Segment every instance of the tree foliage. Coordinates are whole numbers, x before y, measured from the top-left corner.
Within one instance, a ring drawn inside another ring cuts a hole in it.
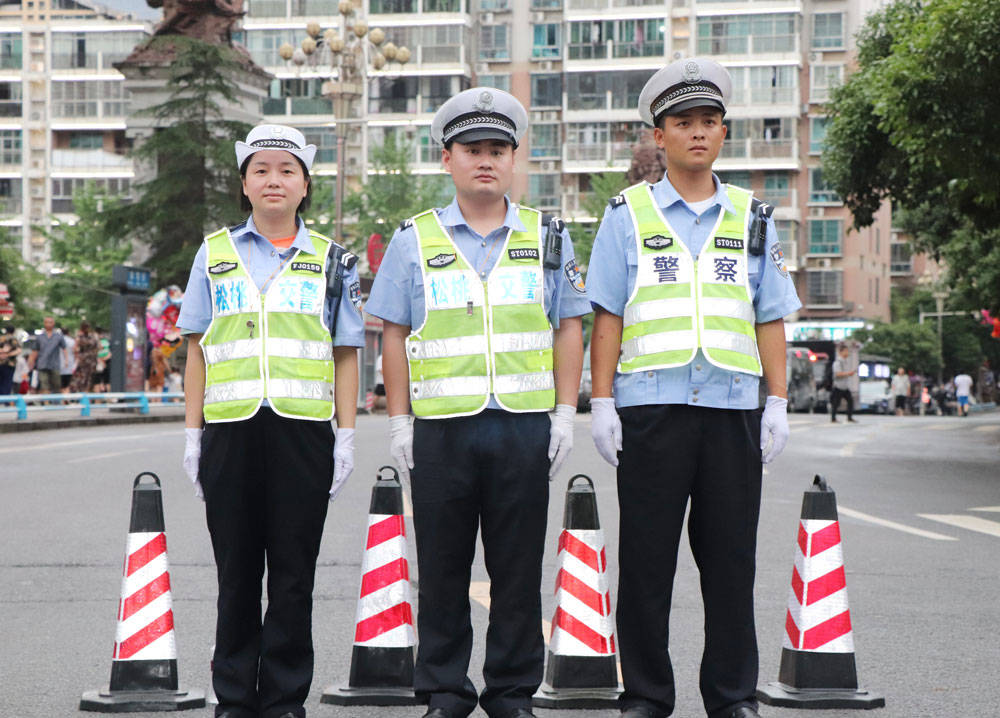
[[[172,44],[176,49],[176,57],[169,70],[168,100],[143,111],[157,120],[158,129],[132,152],[134,156],[155,170],[155,177],[137,187],[140,194],[132,205],[121,206],[109,223],[109,230],[120,235],[134,235],[152,250],[147,265],[156,270],[159,284],[184,283],[194,256],[205,234],[223,225],[240,221],[244,217],[239,205],[241,186],[233,152],[234,142],[245,137],[250,128],[248,124],[225,119],[221,105],[223,101],[235,102],[238,97],[237,76],[245,70],[236,51],[228,47],[179,36],[152,37],[151,43]]]
[[[1000,96],[995,86],[1000,66],[1000,0],[897,0],[869,17],[858,37],[858,70],[833,94],[823,156],[824,176],[851,209],[857,227],[868,226],[885,198],[904,211],[899,220],[914,238],[916,248],[946,260],[949,282],[970,306],[1000,310],[1000,156],[995,149],[995,118],[1000,115]]]
[[[892,323],[878,323],[871,329],[862,329],[854,331],[853,338],[863,342],[863,352],[888,357],[893,367],[903,366],[909,370],[926,375],[936,375],[941,363],[937,337],[932,325],[907,321]]]
[[[386,244],[401,221],[431,207],[441,206],[448,201],[451,187],[450,179],[440,175],[416,175],[410,170],[411,145],[398,140],[394,134],[387,134],[384,144],[371,148],[369,167],[371,171],[365,183],[345,196],[343,210],[345,218],[345,246],[356,252],[362,252],[371,233],[381,233]],[[318,188],[314,188],[314,197],[308,218],[315,220],[317,229],[332,233],[335,183],[329,180]]]
[[[71,324],[86,318],[94,326],[110,327],[110,297],[118,292],[112,285],[112,266],[126,262],[133,252],[133,247],[128,238],[109,232],[107,225],[109,220],[121,207],[120,200],[97,191],[92,183],[88,183],[74,194],[73,201],[74,213],[78,219],[74,224],[56,222],[53,228],[45,232],[49,245],[52,262],[60,271],[51,276],[46,289],[48,305],[71,311],[67,318]]]
[[[44,286],[43,275],[23,260],[20,251],[0,240],[0,283],[7,286],[10,295],[9,299],[14,305],[14,314],[10,322],[11,327],[32,328],[41,326],[44,310],[41,300]],[[0,232],[5,236],[9,229],[0,227]]]

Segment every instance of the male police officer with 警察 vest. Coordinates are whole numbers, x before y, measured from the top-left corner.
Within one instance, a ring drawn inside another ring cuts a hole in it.
[[[561,221],[544,222],[540,212],[513,203],[506,197],[513,178],[515,149],[527,125],[526,110],[512,95],[492,88],[472,88],[453,97],[440,108],[432,123],[432,137],[443,145],[442,160],[455,185],[456,197],[446,208],[426,211],[404,222],[390,242],[365,310],[384,320],[383,371],[394,457],[403,475],[410,474],[419,575],[418,650],[414,680],[416,692],[429,700],[428,718],[465,718],[479,704],[491,718],[524,718],[541,680],[545,653],[541,627],[540,583],[548,500],[548,481],[570,450],[583,353],[580,317],[590,311],[569,237]],[[491,579],[491,604],[484,670],[485,688],[479,697],[467,674],[472,644],[469,595],[470,574],[480,524],[486,566]]]
[[[668,648],[669,609],[680,536],[689,498],[688,534],[700,575],[705,614],[705,644],[699,685],[709,718],[751,718],[758,715],[755,698],[758,664],[753,608],[756,534],[760,502],[762,465],[776,458],[787,441],[784,317],[801,306],[785,265],[768,207],[754,200],[750,191],[721,183],[711,170],[727,132],[723,120],[732,87],[728,72],[713,60],[691,59],[675,62],[653,75],[640,94],[639,112],[667,157],[667,174],[658,183],[633,185],[611,200],[599,228],[589,265],[588,296],[596,311],[591,346],[593,393],[592,433],[598,452],[617,469],[620,511],[619,582],[617,621],[624,689],[620,704],[627,718],[660,718],[673,712],[675,692]],[[758,408],[758,381],[762,375],[769,391],[762,415]]]

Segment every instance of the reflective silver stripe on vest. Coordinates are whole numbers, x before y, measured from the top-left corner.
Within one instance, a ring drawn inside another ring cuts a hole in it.
[[[502,333],[493,335],[492,344],[494,352],[512,352],[536,350],[540,351],[553,347],[552,330],[546,331],[536,332]]]
[[[470,377],[451,377],[419,381],[411,381],[410,389],[413,399],[430,399],[451,396],[469,396],[485,394],[489,392],[489,381],[487,377],[468,376]]]
[[[213,364],[234,359],[255,358],[260,354],[261,341],[258,337],[254,339],[242,339],[220,344],[210,344],[202,347],[203,352],[206,363]]]
[[[723,298],[708,298],[702,297],[701,302],[702,310],[702,314],[706,316],[720,316],[736,318],[752,323],[755,323],[755,312],[752,304],[742,300]]]
[[[290,379],[278,379],[270,378],[268,382],[268,396],[276,398],[308,399],[324,401],[328,401],[333,398],[334,390],[333,384],[325,382]]]
[[[487,347],[486,337],[482,335],[466,336],[441,339],[433,339],[418,341],[410,340],[407,344],[407,351],[411,359],[418,360],[485,354]]]
[[[332,342],[322,341],[311,341],[283,338],[268,337],[267,342],[268,355],[286,358],[317,360],[332,360]]]
[[[548,390],[554,388],[553,372],[540,372],[538,373],[501,375],[496,377],[494,388],[495,394],[511,394],[515,393]]]
[[[626,363],[644,355],[679,350],[692,351],[697,345],[696,333],[692,331],[671,331],[636,337],[628,340],[622,344],[621,363]]]
[[[205,393],[204,403],[209,404],[232,401],[251,400],[257,400],[263,396],[263,380],[253,379],[255,380],[242,380],[207,386]]]
[[[744,354],[751,358],[756,357],[755,340],[749,336],[726,331],[714,330],[702,330],[702,346],[709,349],[720,349],[732,351]]]
[[[693,317],[696,313],[694,298],[688,297],[675,298],[651,300],[626,306],[624,316],[624,326],[630,326],[637,323],[675,317]]]

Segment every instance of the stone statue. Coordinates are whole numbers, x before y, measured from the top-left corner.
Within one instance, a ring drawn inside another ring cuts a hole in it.
[[[232,27],[244,15],[243,0],[147,0],[147,4],[154,8],[163,7],[164,14],[163,19],[154,29],[154,36],[180,35],[215,44],[232,45]]]
[[[645,129],[642,133],[639,141],[633,148],[633,153],[631,165],[627,173],[627,180],[630,185],[644,180],[653,183],[657,182],[662,179],[666,168],[666,157],[664,151],[658,147],[653,139],[653,130]]]

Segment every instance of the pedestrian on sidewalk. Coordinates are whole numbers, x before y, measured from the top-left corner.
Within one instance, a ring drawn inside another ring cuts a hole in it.
[[[838,349],[838,355],[833,364],[833,389],[831,393],[831,422],[837,423],[837,412],[841,398],[845,399],[846,405],[847,421],[851,423],[857,423],[853,416],[854,402],[851,378],[858,373],[857,362],[850,357],[850,350],[847,344],[841,344]]]
[[[974,382],[971,376],[963,372],[954,377],[953,382],[958,403],[958,412],[959,416],[964,417],[968,415],[971,391]]]
[[[907,403],[910,392],[910,381],[908,376],[904,367],[900,366],[891,381],[891,392],[894,397],[895,407],[895,414],[898,416],[904,416],[907,407]],[[923,401],[923,396],[920,400]]]
[[[93,378],[97,363],[97,355],[99,347],[98,338],[87,320],[83,320],[80,325],[76,339],[76,349],[77,365],[70,386],[70,393],[91,392]]]
[[[55,394],[61,391],[61,385],[60,370],[62,353],[66,346],[65,338],[60,331],[56,329],[54,317],[49,316],[43,318],[43,331],[35,336],[35,349],[31,351],[28,362],[30,370],[36,370],[38,378],[38,392],[42,394]]]
[[[0,395],[8,395],[13,393],[14,379],[15,370],[17,366],[18,360],[22,353],[21,346],[13,330],[4,325],[0,330]]]
[[[219,589],[213,677],[217,718],[302,718],[313,675],[312,600],[315,570],[327,509],[352,471],[358,373],[357,347],[365,344],[356,258],[329,238],[308,229],[298,214],[309,204],[310,172],[316,150],[296,128],[269,124],[255,127],[235,148],[244,208],[252,212],[244,223],[208,235],[195,257],[177,324],[189,338],[185,380],[185,471],[206,503],[206,517],[217,565]],[[268,610],[261,619],[261,596],[266,566]],[[336,437],[330,423],[336,413]]]

